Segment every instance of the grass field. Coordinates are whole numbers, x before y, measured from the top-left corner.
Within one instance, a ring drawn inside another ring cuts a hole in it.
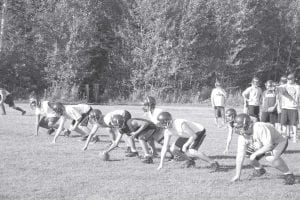
[[[85,145],[75,137],[59,137],[56,144],[51,144],[52,136],[48,136],[42,128],[38,137],[34,136],[34,115],[27,105],[21,104],[28,112],[27,116],[22,116],[17,112],[8,108],[8,115],[0,117],[0,200],[14,200],[41,199],[58,200],[65,199],[76,200],[125,199],[123,200],[140,199],[150,200],[155,199],[185,200],[208,199],[228,199],[232,200],[261,199],[265,200],[284,199],[300,200],[300,143],[290,143],[287,152],[283,157],[297,178],[297,184],[290,186],[282,185],[283,180],[280,172],[268,166],[264,158],[262,163],[266,165],[267,174],[262,177],[251,179],[249,176],[252,170],[247,161],[240,182],[230,184],[230,179],[234,176],[235,160],[235,153],[237,137],[234,136],[230,152],[227,156],[222,154],[226,144],[227,130],[216,128],[213,121],[213,113],[210,107],[162,107],[172,113],[175,118],[184,118],[202,123],[207,128],[207,136],[201,148],[202,151],[219,162],[221,166],[220,172],[209,173],[208,164],[201,161],[196,161],[196,168],[188,169],[182,169],[179,162],[166,162],[162,171],[157,171],[159,159],[154,159],[154,164],[142,164],[138,158],[128,158],[124,157],[125,143],[120,144],[120,148],[110,153],[111,161],[107,162],[102,161],[97,154],[108,146],[109,140],[107,133],[103,130],[98,131],[101,142],[89,146],[88,150],[84,152],[80,149]],[[101,109],[103,113],[117,109],[128,109],[134,117],[142,117],[142,108],[138,106],[93,106]]]

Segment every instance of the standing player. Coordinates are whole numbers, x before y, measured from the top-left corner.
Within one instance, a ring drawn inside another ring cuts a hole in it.
[[[263,167],[259,162],[260,159],[265,156],[267,161],[270,162],[273,167],[281,171],[285,175],[285,179],[284,184],[290,185],[294,184],[295,180],[294,176],[284,161],[281,156],[285,151],[288,145],[288,139],[283,137],[271,124],[262,122],[253,123],[249,115],[243,113],[236,116],[235,121],[235,128],[237,132],[239,132],[238,144],[236,160],[236,174],[231,181],[238,181],[241,175],[242,167],[245,156],[248,155],[250,160],[250,164],[255,168],[254,176],[258,177],[263,175],[266,171]]]
[[[278,120],[277,106],[278,100],[277,101],[278,96],[274,86],[274,84],[272,80],[268,80],[265,84],[266,89],[263,93],[262,97],[262,101],[261,112],[262,110],[261,117],[261,121],[264,122],[268,122],[274,125],[275,127],[275,124]]]
[[[84,136],[88,134],[88,130],[87,127],[89,114],[92,110],[92,107],[86,104],[70,105],[66,105],[65,107],[62,103],[56,102],[58,103],[53,103],[49,102],[48,104],[51,109],[58,115],[60,116],[60,119],[59,126],[56,132],[53,140],[52,143],[56,143],[56,140],[59,135],[63,130],[64,129],[64,125],[67,119],[71,120],[72,122],[70,127],[70,131],[74,131]]]
[[[259,107],[261,102],[262,94],[262,90],[259,86],[259,79],[256,77],[255,76],[252,80],[251,85],[250,87],[243,91],[242,95],[247,106],[247,112],[249,115],[257,118],[257,121],[259,121],[260,107]]]
[[[171,114],[167,112],[162,112],[158,117],[159,125],[165,129],[164,134],[164,139],[163,146],[161,152],[161,157],[160,164],[157,169],[160,170],[163,166],[164,159],[172,136],[176,136],[180,137],[171,145],[171,152],[175,155],[181,154],[183,156],[187,156],[188,158],[192,158],[196,159],[198,158],[205,161],[209,163],[212,171],[216,171],[219,167],[219,164],[215,161],[211,159],[202,152],[199,149],[206,135],[206,130],[201,124],[185,120],[186,119],[174,119],[173,121]],[[195,161],[192,159],[188,159],[186,163],[188,167],[195,165]]]
[[[25,115],[26,111],[22,109],[19,107],[15,106],[14,99],[12,94],[6,90],[2,88],[0,88],[0,106],[2,110],[2,115],[6,115],[6,111],[5,108],[4,103],[9,105],[9,107],[11,107],[16,110],[20,111],[22,115]]]
[[[283,132],[286,132],[288,137],[290,136],[290,132],[287,128],[289,127],[287,126],[291,126],[294,136],[292,141],[296,143],[297,137],[297,133],[298,113],[298,109],[300,94],[300,86],[295,82],[295,78],[294,74],[289,74],[287,78],[287,83],[284,87],[287,92],[292,98],[292,99],[287,98],[287,97],[282,95],[281,98],[282,111],[281,112],[281,123],[283,127]]]
[[[47,129],[47,133],[50,135],[58,128],[58,124],[56,124],[58,121],[60,117],[60,116],[55,113],[48,105],[49,101],[44,101],[40,102],[37,98],[30,98],[30,105],[31,109],[35,110],[36,120],[36,135],[38,135],[39,131],[39,127],[41,127]]]
[[[114,115],[112,119],[112,124],[113,126],[118,128],[119,129],[118,134],[116,139],[109,148],[109,149],[103,152],[104,157],[105,156],[109,154],[108,153],[118,146],[119,143],[123,135],[125,134],[134,138],[138,139],[145,154],[144,158],[145,159],[141,162],[149,164],[154,162],[148,148],[147,142],[150,140],[154,140],[160,143],[163,139],[163,133],[152,122],[148,120],[139,118],[132,118],[127,120],[121,115]]]
[[[219,119],[220,117],[223,121],[223,125],[225,125],[225,102],[227,95],[225,91],[222,87],[220,83],[221,82],[216,81],[215,86],[216,87],[212,90],[211,97],[211,103],[213,108],[215,112],[215,123],[219,129],[221,126],[219,122]]]

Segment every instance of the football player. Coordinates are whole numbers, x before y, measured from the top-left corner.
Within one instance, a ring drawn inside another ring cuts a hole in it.
[[[148,147],[147,142],[150,140],[154,140],[158,142],[158,143],[162,142],[163,138],[163,133],[160,128],[159,130],[156,125],[150,121],[145,119],[137,118],[126,119],[124,116],[120,115],[114,115],[111,122],[114,127],[118,128],[118,133],[116,139],[111,145],[108,150],[104,151],[103,155],[107,154],[115,148],[117,147],[123,135],[125,134],[131,137],[136,138],[138,139],[144,152],[144,158],[142,162],[148,164],[153,163],[153,160]]]
[[[50,101],[41,101],[41,102],[36,98],[30,98],[30,108],[35,111],[36,119],[36,135],[38,135],[39,131],[39,127],[41,127],[47,129],[47,133],[50,135],[58,128],[58,124],[57,123],[59,119],[60,116],[55,113],[49,106],[48,103]]]
[[[63,131],[65,123],[68,119],[72,121],[70,128],[66,131],[65,135],[69,135],[70,131],[74,131],[82,135],[83,137],[87,135],[89,130],[88,131],[87,126],[89,118],[89,114],[92,110],[92,107],[86,104],[70,105],[63,105],[62,103],[56,102],[57,103],[48,102],[49,107],[59,116],[60,116],[60,120],[58,129],[57,129],[54,137],[52,143],[56,143],[56,140],[60,133]]]
[[[236,110],[232,108],[230,108],[226,110],[225,115],[225,122],[227,123],[228,129],[228,134],[226,142],[226,147],[223,153],[226,154],[229,152],[229,147],[231,143],[232,137],[233,132],[234,134],[234,120],[237,114]]]
[[[271,163],[272,166],[279,170],[285,175],[285,179],[284,183],[289,185],[294,184],[295,180],[294,176],[281,156],[285,151],[288,145],[288,139],[280,135],[280,134],[272,125],[268,123],[260,122],[253,123],[249,115],[243,113],[236,116],[234,126],[236,130],[235,131],[239,133],[238,141],[238,145],[236,159],[236,175],[232,178],[231,182],[237,181],[240,179],[244,158],[248,155],[250,160],[250,164],[254,167],[255,171],[253,175],[257,177],[262,176],[266,171],[263,167],[259,162],[262,157],[266,157],[266,160]]]
[[[6,90],[2,88],[0,88],[0,106],[2,110],[2,115],[6,115],[6,111],[5,108],[4,103],[9,105],[9,107],[11,107],[16,110],[20,111],[22,115],[25,115],[26,113],[26,111],[19,107],[15,106],[14,99],[12,94]]]
[[[265,84],[266,89],[263,93],[262,96],[261,117],[261,121],[264,122],[268,122],[274,125],[275,127],[275,124],[278,120],[277,106],[278,102],[277,98],[278,98],[277,92],[276,92],[274,84],[272,80],[268,80]]]
[[[89,117],[89,121],[93,126],[89,134],[85,145],[82,150],[86,150],[92,137],[94,136],[99,127],[106,128],[110,134],[111,138],[111,141],[114,142],[115,140],[115,135],[119,132],[118,128],[114,127],[112,124],[112,117],[115,115],[121,115],[124,117],[125,121],[129,120],[131,117],[131,113],[126,110],[117,110],[110,112],[103,116],[101,111],[97,109],[94,109],[90,112]],[[132,137],[126,137],[126,142],[128,147],[125,153],[126,153],[126,157],[133,157],[138,156],[134,141]]]
[[[211,103],[213,108],[215,112],[215,124],[216,124],[218,128],[222,126],[219,121],[219,119],[220,117],[223,121],[224,126],[225,124],[225,102],[227,95],[220,82],[216,81],[215,86],[216,87],[212,90],[211,97]]]
[[[201,124],[185,120],[186,119],[174,119],[173,121],[171,114],[168,112],[162,112],[158,117],[159,125],[166,130],[164,130],[164,139],[163,146],[161,152],[161,158],[160,163],[157,169],[160,170],[163,166],[165,156],[172,136],[176,136],[180,137],[171,145],[171,152],[175,155],[181,154],[182,156],[186,156],[191,159],[187,159],[186,164],[187,168],[188,167],[196,165],[194,159],[198,158],[205,161],[209,163],[212,171],[217,171],[219,167],[219,163],[211,159],[202,152],[199,149],[206,135],[206,130]]]

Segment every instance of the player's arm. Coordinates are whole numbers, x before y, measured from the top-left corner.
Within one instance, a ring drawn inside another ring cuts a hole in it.
[[[63,116],[61,116],[58,129],[57,129],[53,139],[52,143],[56,143],[56,140],[59,135],[62,131],[64,127],[64,122],[65,124],[66,118]]]
[[[228,126],[228,134],[227,138],[226,145],[225,149],[223,153],[226,154],[229,152],[229,148],[231,143],[232,137],[232,133],[233,135],[234,129],[230,126]]]
[[[171,134],[166,130],[165,129],[164,135],[164,139],[163,146],[161,152],[161,156],[160,163],[157,169],[158,170],[159,170],[163,167],[163,163],[167,152],[169,147],[170,137],[171,139]]]
[[[267,152],[271,151],[274,147],[274,145],[270,143],[269,144],[262,146],[260,149],[256,150],[252,155],[251,153],[250,160],[255,160],[256,158],[257,157],[266,153]]]
[[[3,104],[5,99],[4,100],[4,95],[2,90],[0,90],[0,105],[2,105]]]
[[[214,89],[211,94],[211,102],[213,109],[215,107],[214,100],[214,95],[215,97],[214,92],[215,94]]]
[[[40,114],[37,114],[36,117],[36,124],[35,122],[36,126],[36,136],[38,136],[39,130],[40,125],[39,127],[40,119]]]
[[[242,92],[242,95],[245,101],[249,101],[249,98],[246,96],[249,96],[250,88],[248,88]]]
[[[86,150],[87,149],[91,139],[95,134],[97,131],[99,127],[99,125],[98,124],[94,124],[92,128],[86,141],[85,145],[82,150]]]
[[[114,141],[113,142],[109,148],[109,149],[103,152],[103,154],[107,154],[108,153],[118,146],[119,142],[120,142],[123,135],[124,134],[118,133],[116,140]]]
[[[184,152],[186,152],[188,148],[193,142],[196,138],[197,136],[187,123],[184,122],[182,125],[182,130],[190,136],[186,143],[183,145],[182,150]]]
[[[231,179],[232,182],[237,181],[240,179],[240,178],[242,167],[244,160],[246,149],[246,142],[244,137],[243,136],[239,136],[238,139],[238,143],[236,159],[236,172],[235,176]]]

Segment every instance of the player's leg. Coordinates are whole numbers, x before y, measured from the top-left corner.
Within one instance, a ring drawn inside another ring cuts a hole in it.
[[[139,141],[145,156],[144,155],[144,160],[141,162],[149,164],[153,163],[153,160],[151,156],[147,142],[145,140],[139,139]]]
[[[0,106],[0,107],[2,111],[2,115],[6,115],[6,112],[4,104],[2,103]]]
[[[124,134],[125,138],[124,139],[127,146],[128,149],[129,147],[130,151],[126,151],[125,154],[126,152],[125,156],[128,157],[133,157],[138,156],[138,152],[137,152],[135,143],[133,138]]]
[[[19,107],[15,106],[14,100],[12,95],[8,95],[5,100],[5,104],[6,102],[9,106],[10,107],[11,107],[16,110],[20,111],[22,114],[23,116],[26,112],[26,111]]]
[[[293,142],[296,143],[297,141],[297,132],[298,116],[298,110],[290,110],[291,116],[290,123],[293,133]]]

